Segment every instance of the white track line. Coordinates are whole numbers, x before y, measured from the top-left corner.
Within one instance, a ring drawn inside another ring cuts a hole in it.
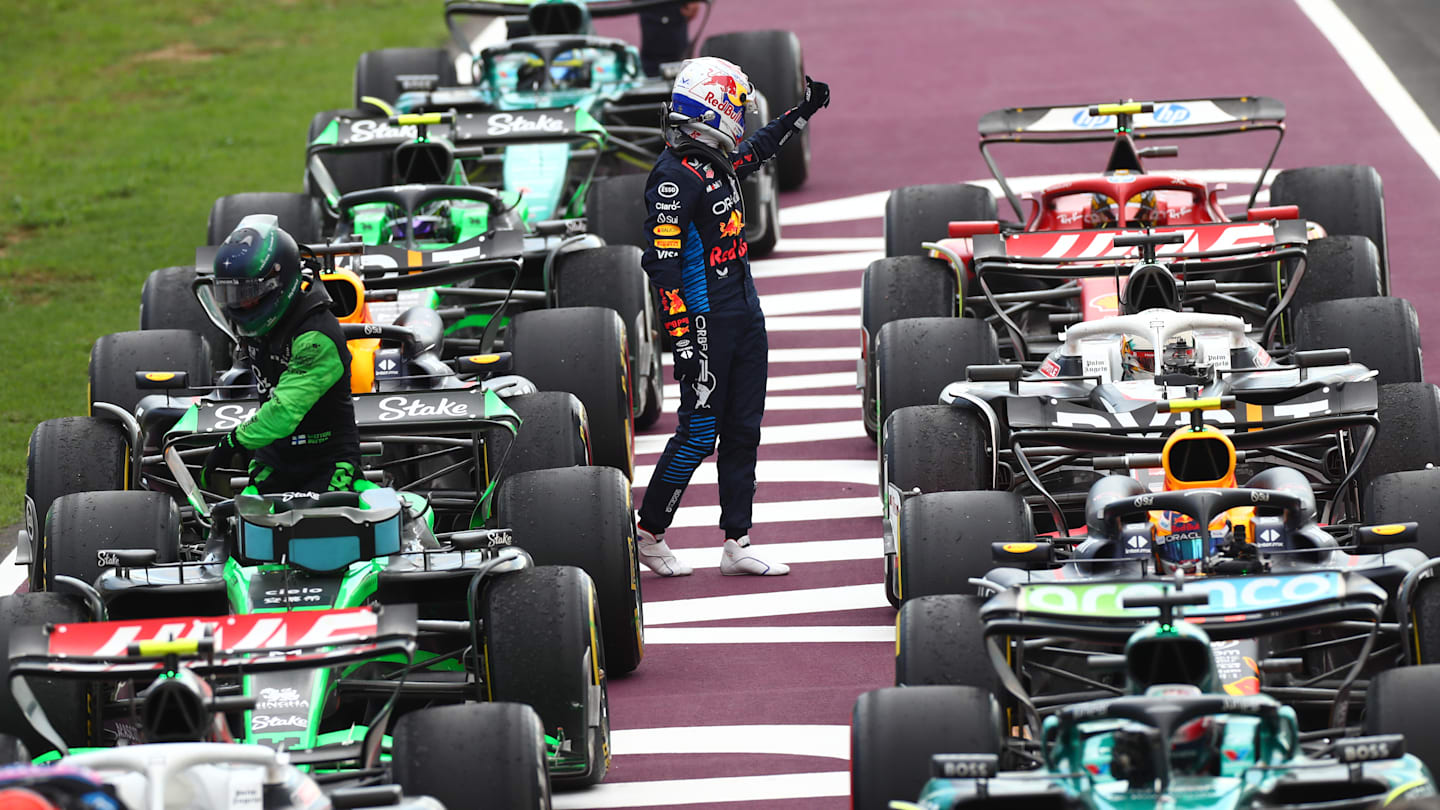
[[[1367,40],[1331,0],[1296,0],[1298,7],[1335,48],[1339,55],[1407,141],[1436,176],[1440,178],[1440,133]]]
[[[858,341],[856,346],[780,349],[769,349],[768,360],[769,364],[811,362],[848,361],[853,362],[859,358]],[[672,365],[672,354],[666,353],[663,359],[665,365]]]
[[[851,421],[844,421],[768,427],[762,427],[761,446],[857,438],[866,436],[862,422],[858,419]],[[649,434],[635,437],[634,452],[637,457],[648,454],[656,455],[662,452],[670,436],[666,434]]]
[[[646,602],[644,610],[646,627],[696,622],[794,615],[889,607],[884,584],[880,582],[869,584],[708,597],[664,601]]]
[[[730,753],[821,757],[849,761],[849,729],[848,725],[772,724],[751,725],[720,725],[616,730],[612,732],[612,753],[622,756],[658,754],[697,754]]]
[[[893,624],[876,625],[769,627],[648,628],[645,633],[645,645],[714,644],[755,644],[830,643],[895,643],[896,629]]]
[[[802,391],[844,387],[853,389],[856,381],[856,373],[852,371],[826,372],[808,374],[772,376],[767,382],[767,406],[773,394],[784,391]],[[680,396],[680,387],[678,383],[664,385],[663,392],[666,400],[678,400]]]
[[[28,578],[28,566],[16,565],[16,550],[12,550],[0,563],[0,595],[6,595],[14,593]]]
[[[845,394],[843,395],[804,395],[766,396],[766,411],[831,410],[845,410],[858,409],[862,406],[860,394]],[[678,395],[665,400],[664,412],[675,413],[681,404]]]
[[[815,224],[883,217],[885,203],[890,193],[889,190],[787,207],[780,210],[780,221],[782,226]]]
[[[758,260],[752,263],[752,275],[757,279],[765,279],[864,270],[871,262],[884,257],[883,251],[869,251],[865,252],[837,253],[790,258]]]
[[[882,570],[880,563],[883,556],[883,544],[880,538],[821,541],[817,540],[782,543],[763,543],[765,560],[790,564],[833,562],[860,560],[875,560],[877,573]],[[694,568],[719,568],[721,549],[719,545],[698,548],[675,549],[676,556]]]
[[[816,316],[789,316],[771,317],[767,315],[767,330],[771,332],[796,331],[810,332],[825,331],[857,332],[860,327],[860,316],[858,310],[852,314]]]
[[[761,295],[761,306],[767,317],[829,312],[841,310],[857,310],[861,304],[861,292],[858,284],[844,288],[791,293]]]
[[[605,808],[662,807],[702,804],[748,802],[766,802],[821,797],[844,797],[850,794],[850,774],[846,771],[735,777],[717,777],[687,780],[683,779],[648,782],[620,782],[604,783],[584,791],[557,794],[551,799],[554,810],[601,810]]]
[[[883,237],[848,237],[786,238],[782,236],[774,248],[774,254],[797,253],[875,251],[883,251]]]
[[[881,504],[877,496],[868,497],[821,499],[755,503],[753,509],[753,522],[758,525],[812,521],[819,520],[881,517]],[[708,527],[718,526],[721,508],[717,505],[678,507],[672,527],[677,528]]]
[[[878,478],[877,460],[871,459],[789,460],[760,460],[757,464],[756,473],[757,479],[761,484],[806,482],[827,483],[848,483],[866,485],[876,485]],[[702,464],[695,472],[691,479],[691,484],[714,484],[718,482],[715,464]],[[654,465],[636,465],[633,481],[637,484],[645,484],[653,473]]]

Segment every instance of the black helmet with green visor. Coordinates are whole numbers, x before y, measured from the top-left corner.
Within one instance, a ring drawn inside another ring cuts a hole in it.
[[[249,337],[263,336],[276,326],[299,294],[301,287],[301,262],[297,242],[279,226],[276,216],[258,214],[245,217],[219,248],[214,261],[214,289],[216,301],[240,334]]]

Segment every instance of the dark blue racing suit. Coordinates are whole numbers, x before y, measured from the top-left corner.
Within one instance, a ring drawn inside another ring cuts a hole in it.
[[[647,181],[644,268],[659,291],[663,327],[673,339],[674,372],[681,394],[677,431],[667,444],[648,485],[639,513],[640,523],[650,532],[661,533],[671,524],[682,495],[698,465],[719,446],[717,466],[721,512],[720,525],[728,537],[740,537],[751,527],[756,465],[768,370],[768,342],[765,321],[750,271],[740,181],[776,155],[782,144],[807,124],[797,107],[757,131],[728,156],[697,143],[664,150]]]

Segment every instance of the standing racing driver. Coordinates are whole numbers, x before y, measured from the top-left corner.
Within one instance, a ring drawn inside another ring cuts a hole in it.
[[[658,290],[664,326],[673,339],[674,370],[682,394],[677,427],[651,477],[639,513],[639,553],[641,562],[661,576],[684,576],[693,571],[669,549],[663,537],[694,471],[719,443],[717,466],[721,512],[719,524],[725,537],[720,569],[724,575],[785,575],[789,566],[764,561],[750,546],[756,463],[767,382],[768,342],[764,318],[749,267],[741,180],[773,157],[788,139],[803,130],[814,113],[829,104],[829,86],[807,79],[804,100],[742,142],[745,107],[755,91],[743,70],[724,59],[704,57],[687,61],[676,78],[665,123],[667,146],[647,180],[643,266]]]

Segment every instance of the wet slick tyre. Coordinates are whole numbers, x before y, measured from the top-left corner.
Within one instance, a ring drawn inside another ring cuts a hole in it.
[[[354,103],[357,108],[365,106],[361,99],[369,96],[393,103],[402,92],[396,78],[403,75],[432,75],[438,78],[438,87],[455,87],[458,83],[454,59],[444,48],[389,48],[362,53],[357,61],[354,76]]]
[[[655,311],[649,295],[649,283],[641,263],[642,250],[629,245],[615,245],[564,253],[557,258],[551,283],[557,306],[562,308],[598,306],[616,310],[625,325],[630,379],[636,426],[643,428],[651,425],[659,418],[663,396],[663,381]]]
[[[979,611],[985,600],[979,596],[950,594],[919,597],[908,601],[901,607],[897,621],[896,686],[949,685],[979,687],[992,694],[1000,694],[1000,684],[986,646]]]
[[[763,30],[726,33],[706,38],[701,47],[701,55],[721,57],[743,67],[754,86],[768,100],[769,116],[778,116],[798,105],[804,98],[804,62],[800,40],[793,32],[781,30]],[[779,190],[797,190],[807,181],[810,158],[809,126],[796,133],[782,146],[776,162]],[[768,117],[758,123],[762,126],[769,121]],[[747,132],[756,131],[747,125]]]
[[[93,344],[89,360],[89,393],[92,402],[106,402],[116,405],[133,414],[140,399],[147,395],[166,393],[176,396],[185,396],[195,392],[189,389],[172,389],[167,392],[139,389],[135,377],[136,372],[184,372],[191,384],[199,386],[211,385],[213,381],[210,348],[199,333],[180,329],[156,329],[115,333],[102,336]]]
[[[54,624],[85,622],[90,618],[79,600],[66,594],[46,593],[27,593],[0,596],[0,679],[6,686],[0,693],[0,728],[18,736],[33,757],[53,750],[54,746],[32,729],[16,702],[10,688],[10,638],[17,629]],[[86,711],[90,689],[85,682],[73,679],[44,679],[26,678],[50,724],[70,747],[88,744],[91,724]]]
[[[991,555],[992,541],[1031,540],[1034,532],[1028,508],[1022,498],[1013,492],[969,491],[924,494],[907,499],[901,507],[897,535],[897,596],[903,601],[926,595],[974,593],[968,579],[983,576],[995,567]]]
[[[528,552],[537,565],[577,565],[594,580],[598,599],[607,665],[612,676],[627,673],[638,667],[644,654],[642,604],[629,483],[615,470],[604,467],[575,467],[564,469],[541,470],[508,477],[500,486],[496,505],[497,525],[510,528],[514,544]]]
[[[42,540],[48,513],[54,501],[62,496],[80,492],[122,490],[127,488],[129,471],[129,444],[119,421],[94,417],[62,417],[41,422],[31,434],[27,450],[27,464],[24,525],[32,544],[32,559],[38,559],[38,547]],[[31,588],[39,591],[38,582],[32,579]]]
[[[871,263],[865,270],[862,282],[862,324],[865,366],[862,403],[865,430],[874,439],[878,433],[876,363],[875,346],[877,334],[885,324],[904,319],[930,317],[951,317],[957,314],[957,301],[963,297],[963,290],[957,291],[957,276],[945,263],[922,256],[898,256],[881,259]]]
[[[984,320],[965,318],[913,318],[888,323],[881,327],[877,338],[875,359],[878,384],[878,424],[883,426],[891,413],[902,407],[937,404],[940,394],[949,383],[966,380],[966,369],[971,365],[991,365],[999,362],[999,353],[994,331]]]
[[[538,711],[547,734],[568,743],[551,766],[551,781],[589,786],[602,781],[608,769],[609,725],[603,654],[595,589],[590,577],[574,566],[543,566],[494,578],[484,589],[480,613],[484,629],[484,669],[489,699],[524,703]]]
[[[1388,246],[1382,181],[1378,172],[1372,167],[1364,165],[1331,165],[1283,170],[1277,174],[1269,189],[1270,206],[1297,204],[1301,218],[1319,223],[1329,236],[1352,235],[1368,238],[1377,249],[1383,282],[1382,293],[1389,294]]]
[[[960,686],[915,686],[879,689],[862,694],[853,707],[851,734],[852,807],[856,810],[888,810],[892,799],[914,800],[930,775],[931,756],[941,753],[977,753],[1000,754],[1002,721],[998,704],[987,690]]]
[[[231,366],[231,339],[209,319],[193,292],[192,284],[197,274],[194,266],[178,266],[155,270],[147,278],[142,288],[139,326],[140,330],[180,329],[195,332],[203,338],[209,350],[211,376]],[[202,382],[209,382],[210,376]]]
[[[1369,683],[1366,694],[1366,711],[1364,721],[1364,734],[1404,734],[1407,752],[1418,757],[1432,770],[1440,767],[1440,731],[1433,722],[1436,705],[1435,685],[1440,678],[1440,663],[1391,669],[1381,672]]]
[[[244,217],[254,214],[271,214],[277,217],[278,225],[300,243],[313,243],[323,241],[324,215],[318,200],[305,194],[282,192],[248,192],[220,197],[212,205],[207,226],[207,245],[221,245]]]
[[[55,591],[58,576],[70,576],[92,585],[102,570],[96,552],[107,549],[130,549],[155,550],[158,563],[173,562],[178,559],[181,534],[181,521],[175,501],[165,493],[142,491],[78,492],[62,496],[53,503],[31,572],[32,590]]]
[[[513,354],[514,372],[529,379],[542,391],[567,391],[580,398],[588,418],[592,463],[615,467],[629,479],[633,470],[633,431],[625,329],[619,315],[612,309],[597,307],[570,308],[526,311],[517,315],[507,329],[506,346]]]
[[[477,810],[548,810],[551,806],[546,764],[546,747],[541,719],[531,707],[517,703],[475,703],[427,708],[405,714],[395,725],[391,763],[393,778],[407,796],[428,795],[440,801],[446,808],[473,808]]]
[[[1379,298],[1350,298],[1314,303],[1298,311],[1295,318],[1295,343],[1299,350],[1349,348],[1352,362],[1360,363],[1379,372],[1377,382],[1384,383],[1422,382],[1421,342],[1417,314],[1409,301],[1401,298],[1383,297]]]
[[[884,217],[885,250],[887,256],[924,255],[921,244],[947,238],[949,221],[989,221],[997,219],[997,207],[993,195],[985,188],[969,184],[932,184],[902,187],[893,190],[887,200]]]

